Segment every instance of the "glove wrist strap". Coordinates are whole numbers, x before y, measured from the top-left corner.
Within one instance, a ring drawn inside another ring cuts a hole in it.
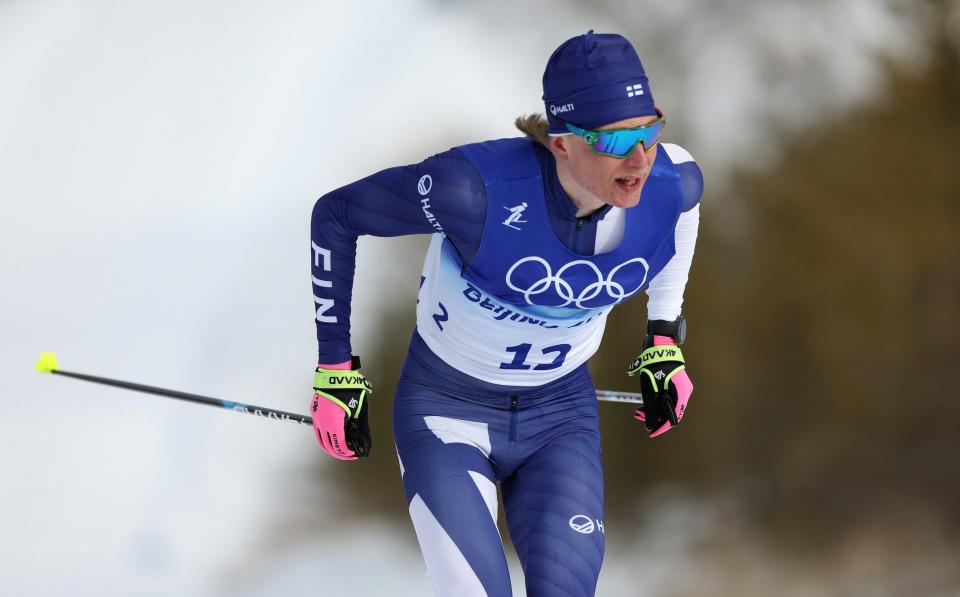
[[[318,363],[317,366],[318,369],[334,370],[351,370],[352,360],[348,360],[341,363],[333,364],[326,364]]]
[[[640,356],[640,366],[647,366],[663,362],[676,362],[685,363],[685,360],[679,347],[675,345],[662,345],[648,348],[643,351]]]
[[[313,384],[315,389],[334,390],[369,390],[367,381],[363,374],[356,371],[341,371],[333,370],[319,369],[315,371]]]
[[[628,371],[628,375],[633,375],[642,368],[651,366],[655,364],[667,362],[685,364],[685,360],[679,347],[675,345],[661,345],[648,347],[631,363]]]

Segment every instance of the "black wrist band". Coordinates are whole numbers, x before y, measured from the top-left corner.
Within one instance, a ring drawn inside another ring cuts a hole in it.
[[[646,329],[647,335],[651,337],[657,335],[669,337],[675,340],[679,345],[684,342],[686,335],[686,320],[681,314],[675,321],[657,320],[648,320]]]

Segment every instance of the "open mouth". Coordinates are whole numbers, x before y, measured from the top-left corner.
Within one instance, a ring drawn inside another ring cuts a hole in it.
[[[636,177],[620,177],[615,179],[616,182],[621,189],[627,192],[633,191],[638,188],[640,182],[640,178]]]

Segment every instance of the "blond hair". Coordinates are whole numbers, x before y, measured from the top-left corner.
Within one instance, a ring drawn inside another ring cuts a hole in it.
[[[517,117],[514,123],[517,129],[524,133],[527,137],[539,143],[545,147],[549,148],[549,139],[548,130],[549,124],[544,115],[535,113],[535,114],[522,115]]]

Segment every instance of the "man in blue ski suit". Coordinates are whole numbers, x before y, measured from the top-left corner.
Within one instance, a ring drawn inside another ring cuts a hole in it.
[[[463,145],[408,166],[391,168],[331,192],[317,202],[312,215],[312,273],[319,351],[311,410],[319,443],[334,458],[352,460],[369,454],[368,396],[372,389],[351,353],[348,324],[358,235],[433,234],[421,276],[416,325],[394,402],[394,434],[409,509],[437,596],[512,596],[506,560],[497,526],[496,483],[500,483],[510,535],[521,559],[528,596],[593,596],[604,551],[603,488],[596,394],[586,364],[598,347],[610,309],[644,289],[649,296],[647,334],[643,352],[629,367],[639,377],[645,405],[634,414],[654,437],[679,424],[692,390],[679,346],[685,333],[681,304],[697,236],[702,177],[689,152],[660,140],[667,121],[654,102],[646,73],[633,47],[624,37],[590,32],[566,41],[550,57],[542,80],[546,115],[517,118],[517,125],[527,136]]]

